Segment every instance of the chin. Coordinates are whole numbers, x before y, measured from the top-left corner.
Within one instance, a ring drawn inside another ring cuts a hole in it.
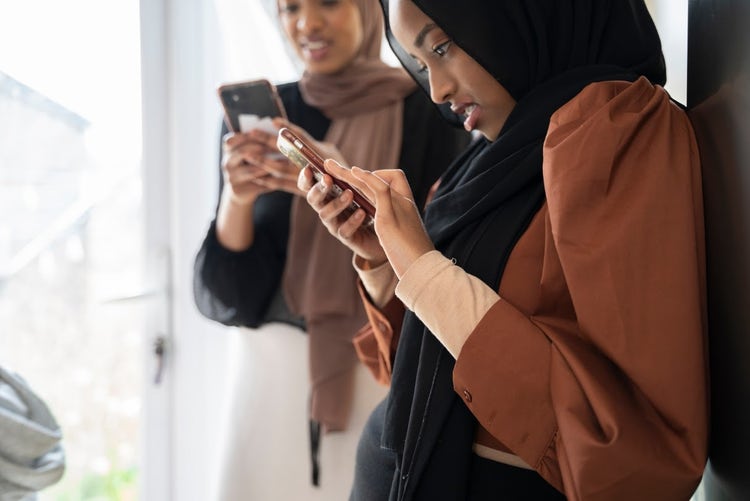
[[[322,75],[332,75],[340,72],[344,69],[339,65],[323,64],[317,63],[319,64],[309,64],[305,67],[310,73]]]

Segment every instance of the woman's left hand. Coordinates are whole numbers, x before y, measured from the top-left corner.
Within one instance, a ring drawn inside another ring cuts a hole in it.
[[[402,170],[380,170],[371,172],[355,167],[348,169],[328,159],[324,165],[331,175],[347,182],[361,192],[374,203],[375,209],[374,227],[384,251],[399,280],[406,271],[420,256],[434,249],[434,245],[427,234],[416,206],[407,180]]]

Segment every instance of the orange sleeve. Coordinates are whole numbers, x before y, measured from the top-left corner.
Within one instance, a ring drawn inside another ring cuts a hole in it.
[[[670,102],[664,90],[642,79],[632,84],[607,82],[590,86],[553,116],[544,149],[544,179],[547,198],[538,304],[530,311],[522,311],[506,300],[495,304],[472,333],[460,353],[454,373],[454,387],[484,427],[573,500],[688,500],[699,482],[707,457],[708,405],[705,339],[705,258],[699,158],[692,130],[684,112]]]
[[[405,310],[402,303],[395,297],[381,309],[377,308],[370,299],[361,282],[358,280],[358,287],[369,322],[358,331],[353,340],[355,350],[361,362],[368,368],[379,383],[385,385],[391,384],[392,365],[399,337]]]

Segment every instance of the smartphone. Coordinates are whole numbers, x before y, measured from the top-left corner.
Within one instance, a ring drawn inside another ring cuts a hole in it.
[[[279,150],[288,158],[301,169],[310,166],[316,180],[320,180],[326,172],[323,164],[324,160],[314,149],[307,144],[297,135],[288,128],[281,128],[278,133],[277,144]],[[371,201],[359,191],[344,181],[331,176],[334,184],[333,193],[334,198],[340,196],[343,191],[347,189],[351,190],[353,194],[353,202],[347,210],[348,215],[360,208],[366,213],[365,225],[372,225],[375,212],[375,208]]]
[[[223,84],[219,86],[217,90],[225,115],[225,121],[230,131],[240,132],[248,128],[242,126],[244,122],[248,122],[249,127],[263,119],[269,119],[277,117],[286,118],[286,114],[281,100],[274,85],[264,78],[255,80]]]

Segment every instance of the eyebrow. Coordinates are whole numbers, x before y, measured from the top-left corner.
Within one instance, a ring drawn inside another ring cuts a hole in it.
[[[416,37],[414,44],[416,48],[420,48],[424,42],[426,35],[431,31],[437,27],[437,25],[433,23],[427,23],[421,30]]]

